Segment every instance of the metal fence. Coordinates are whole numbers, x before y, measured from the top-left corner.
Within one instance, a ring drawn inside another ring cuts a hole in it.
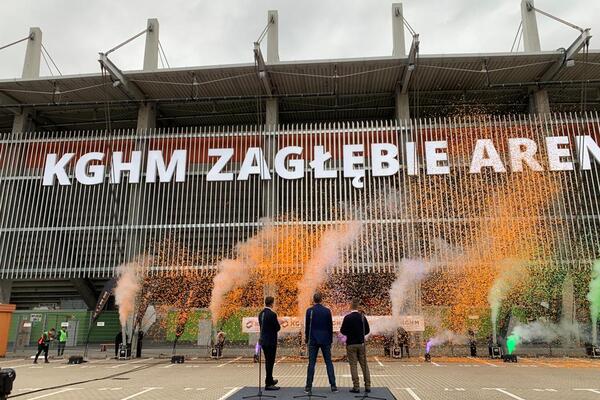
[[[493,250],[500,256],[522,258],[541,265],[566,265],[572,268],[586,267],[600,255],[599,169],[594,146],[600,142],[600,123],[597,115],[554,115],[540,116],[473,117],[408,121],[286,126],[274,128],[236,127],[100,132],[35,132],[6,134],[0,137],[0,278],[110,277],[117,266],[141,254],[152,256],[151,271],[192,269],[209,274],[222,258],[235,257],[235,246],[267,227],[318,232],[357,219],[362,225],[360,237],[346,250],[336,270],[343,272],[383,272],[395,270],[403,258],[426,258],[441,268],[457,268],[469,257]],[[139,183],[131,183],[137,176],[130,163],[140,166]],[[273,265],[273,269],[303,266]],[[221,170],[218,161],[227,161]],[[121,162],[115,170],[115,157]],[[531,154],[533,140],[536,152]]]

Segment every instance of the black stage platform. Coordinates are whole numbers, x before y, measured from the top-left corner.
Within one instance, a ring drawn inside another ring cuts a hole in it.
[[[362,396],[365,394],[362,388],[360,394],[349,393],[350,387],[340,387],[338,393],[332,393],[329,387],[313,388],[312,395],[324,395],[328,399],[337,400],[356,399],[355,396]],[[294,396],[305,395],[302,387],[283,387],[277,391],[263,391],[263,395],[277,396],[273,398],[263,396],[263,400],[293,400]],[[377,387],[373,388],[369,396],[387,400],[397,400],[388,388]],[[245,397],[257,394],[257,387],[245,387],[226,399],[228,400],[240,400]],[[317,397],[313,397],[314,400],[324,400],[321,398]],[[301,399],[310,399],[307,395]],[[249,400],[258,399],[257,397]]]

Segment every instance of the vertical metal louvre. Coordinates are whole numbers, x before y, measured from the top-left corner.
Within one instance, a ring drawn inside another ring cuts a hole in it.
[[[92,132],[36,132],[3,134],[0,138],[0,278],[25,279],[53,279],[77,277],[104,278],[112,276],[117,266],[141,256],[151,256],[151,272],[193,270],[209,274],[223,258],[235,256],[235,244],[247,240],[268,224],[279,227],[278,234],[289,235],[296,226],[317,233],[355,219],[363,222],[359,239],[343,251],[342,261],[331,271],[339,273],[393,273],[404,258],[429,258],[443,269],[456,268],[453,252],[469,247],[485,252],[485,241],[476,241],[483,228],[498,218],[506,218],[525,219],[537,218],[532,230],[540,249],[531,255],[531,261],[542,266],[563,265],[573,268],[586,268],[600,256],[600,165],[591,155],[592,169],[583,170],[577,157],[573,156],[574,171],[548,171],[545,137],[568,136],[571,155],[579,155],[577,137],[589,135],[600,145],[600,123],[597,114],[557,114],[542,116],[466,117],[404,121],[382,121],[300,125],[260,128],[253,126],[136,131]],[[146,163],[151,150],[161,150],[167,165],[174,150],[187,150],[185,182],[147,183]],[[544,172],[513,172],[510,167],[508,138],[532,138],[538,145],[537,161],[544,167]],[[475,140],[491,139],[506,165],[507,173],[497,173],[486,167],[480,174],[468,173]],[[371,143],[390,143],[398,146],[400,169],[394,176],[372,177]],[[273,166],[276,152],[287,145],[303,147],[304,178],[282,179]],[[88,152],[103,152],[104,162],[91,162],[90,166],[105,165],[103,183],[85,186],[75,179],[75,161]],[[76,153],[66,169],[71,185],[42,186],[46,155]],[[343,145],[364,144],[364,188],[353,187],[352,178],[344,177]],[[129,173],[123,173],[119,184],[112,183],[110,160],[115,151],[123,152],[125,162],[131,162],[131,151],[142,152],[140,183],[129,183]],[[425,160],[425,142],[446,141],[450,174],[428,175]],[[270,180],[252,174],[247,181],[237,179],[248,148],[260,148],[266,158]],[[235,174],[232,181],[207,182],[207,175],[217,158],[207,156],[210,148],[234,148],[234,155],[223,171]],[[333,156],[325,167],[338,173],[336,178],[316,179],[311,165],[316,146],[322,146]],[[505,188],[526,193],[538,181],[547,186],[534,188],[552,198],[528,209]],[[414,142],[418,163],[416,176],[408,173],[405,141]],[[303,265],[271,266],[284,269],[299,272]],[[532,173],[545,177],[539,181]]]

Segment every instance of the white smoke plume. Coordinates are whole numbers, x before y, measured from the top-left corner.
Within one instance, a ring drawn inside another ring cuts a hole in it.
[[[209,308],[212,316],[213,323],[217,322],[219,317],[219,313],[226,294],[235,288],[240,287],[247,283],[250,274],[250,270],[247,264],[238,259],[225,259],[220,262],[218,266],[218,272],[214,278],[213,283],[214,285],[211,296],[211,300]]]
[[[302,278],[298,284],[298,311],[301,315],[310,305],[312,296],[319,286],[326,280],[328,269],[340,261],[340,252],[352,243],[360,234],[362,227],[362,222],[354,220],[339,226],[335,226],[325,231],[321,237],[318,245],[313,252],[311,257],[304,269],[304,273]]]
[[[425,278],[429,270],[428,266],[424,261],[420,260],[403,259],[397,273],[396,279],[392,284],[389,293],[392,306],[392,317],[400,316],[407,301],[409,290],[413,288],[415,284]]]
[[[524,262],[522,261],[511,259],[502,260],[499,266],[500,273],[496,280],[493,283],[488,294],[488,299],[491,309],[491,317],[493,338],[493,342],[497,344],[497,325],[498,317],[502,302],[516,283],[523,280],[526,274],[526,267]]]
[[[519,342],[525,342],[540,341],[548,343],[560,338],[565,338],[579,334],[579,325],[566,323],[557,324],[539,321],[535,321],[528,324],[515,326],[512,331],[512,335],[517,335]]]
[[[370,321],[370,335],[377,335],[394,334],[398,328],[402,327],[402,318],[393,316],[383,319],[379,319],[374,321]]]
[[[119,277],[114,290],[115,302],[118,307],[120,324],[124,331],[128,319],[132,314],[135,308],[136,300],[137,295],[141,287],[142,264],[136,261],[125,264],[118,267],[118,271]]]
[[[238,243],[236,251],[237,255],[236,259],[223,259],[217,266],[218,271],[213,280],[213,289],[211,295],[210,310],[213,323],[217,323],[225,297],[232,290],[244,286],[248,281],[253,267],[260,263],[263,258],[263,251],[275,239],[276,234],[272,226],[268,225],[262,230],[246,242]]]
[[[589,284],[589,291],[587,295],[587,298],[590,303],[590,311],[592,335],[592,343],[597,346],[598,340],[597,335],[598,329],[597,325],[600,314],[600,260],[596,260],[593,266],[592,273],[592,278]]]
[[[448,330],[446,330],[431,338],[427,341],[426,348],[426,353],[430,352],[431,347],[441,345],[446,343],[459,344],[464,344],[468,343],[468,339],[466,336],[457,334],[452,332]]]

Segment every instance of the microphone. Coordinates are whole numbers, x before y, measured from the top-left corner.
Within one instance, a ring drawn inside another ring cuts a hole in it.
[[[310,309],[309,324],[309,328],[308,335],[306,339],[306,344],[309,345],[312,331],[312,323],[313,313],[314,311],[312,307]]]

